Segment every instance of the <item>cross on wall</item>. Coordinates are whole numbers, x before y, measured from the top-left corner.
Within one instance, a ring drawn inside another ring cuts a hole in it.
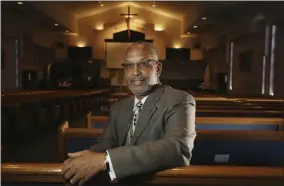
[[[130,13],[130,6],[128,6],[128,13],[126,14],[121,13],[123,14],[119,14],[124,17],[125,17],[126,22],[128,31],[128,40],[130,40],[130,19],[135,16],[138,16],[138,14],[136,14]]]

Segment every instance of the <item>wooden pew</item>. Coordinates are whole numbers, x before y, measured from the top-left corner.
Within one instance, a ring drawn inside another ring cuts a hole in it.
[[[58,127],[60,120],[72,118],[71,116],[76,119],[83,117],[86,112],[99,103],[99,97],[103,94],[107,94],[110,89],[105,89],[101,90],[65,91],[28,91],[2,95],[2,118],[3,116],[5,125],[4,130],[5,130],[4,147],[11,143],[15,138],[10,135],[22,136],[23,140],[33,136],[35,133],[41,133],[38,131],[46,131],[52,125]],[[91,105],[87,101],[89,97],[93,100]],[[16,145],[18,140],[14,140]],[[63,118],[63,112],[65,116]]]
[[[104,124],[105,126],[108,122],[109,116],[94,116],[93,117],[92,112],[89,112],[86,116],[86,128],[104,128]]]
[[[283,108],[281,106],[275,105],[277,106],[261,105],[233,105],[235,104],[229,105],[211,105],[207,104],[205,105],[197,105],[197,110],[261,110],[259,111],[264,110],[279,111],[283,111]]]
[[[198,117],[274,117],[283,118],[284,116],[284,112],[282,111],[273,111],[265,110],[261,111],[251,110],[197,110],[196,115]]]
[[[55,91],[44,94],[27,93],[27,92],[23,95],[17,97],[17,95],[9,96],[2,96],[4,106],[6,104],[10,104],[10,105],[14,103],[35,101],[35,100],[44,102],[53,101],[57,99],[74,98],[82,97],[83,95],[83,98],[96,95],[99,96],[100,94],[104,94],[108,93],[108,90],[90,90],[86,91]]]
[[[101,175],[104,179],[92,179],[85,185],[141,185],[168,185],[172,186],[176,185],[207,186],[240,186],[244,185],[249,186],[283,186],[284,182],[284,167],[272,168],[274,167],[256,167],[222,166],[189,166],[185,167],[179,167],[158,172],[145,175],[141,175],[111,183],[110,182],[107,174]],[[3,163],[1,169],[1,181],[3,186],[14,185],[19,185],[34,184],[39,185],[43,184],[51,186],[60,185],[65,185],[66,182],[60,175],[62,164],[58,163],[22,163],[18,164],[12,163]]]
[[[284,104],[268,105],[266,104],[268,103],[258,104],[245,103],[231,102],[222,102],[221,104],[212,102],[212,103],[207,102],[203,103],[198,103],[197,101],[197,105],[196,110],[197,108],[196,115],[199,117],[284,117]],[[106,115],[110,112],[110,108],[112,104],[111,103],[109,104],[103,104],[101,107],[102,114],[100,115]]]
[[[281,106],[283,110],[284,103],[284,99],[278,99],[268,98],[270,99],[264,98],[255,98],[235,97],[208,97],[207,95],[207,97],[196,95],[194,97],[198,105],[210,105],[214,104],[219,105],[230,104],[230,105],[234,104],[243,105],[260,105]],[[109,96],[114,98],[118,98],[119,100],[125,98],[130,97],[133,95],[130,93],[124,93],[117,92],[109,94]]]
[[[273,131],[282,130],[283,128],[284,122],[284,118],[263,118],[243,117],[197,117],[196,120],[196,126],[197,130],[269,130]]]
[[[219,102],[229,102],[233,101],[242,102],[246,101],[259,103],[260,102],[264,102],[264,103],[268,102],[273,103],[284,103],[284,99],[265,98],[254,98],[238,97],[208,97],[196,96],[196,100],[199,101],[212,101]]]
[[[84,144],[83,142],[84,147],[89,148],[87,147],[97,142],[97,140],[102,133],[103,131],[103,129],[96,129],[86,130],[86,128],[69,128],[69,124],[68,121],[65,121],[59,126],[58,131],[58,157],[63,161],[66,157],[66,155],[68,151],[70,148],[69,144],[70,146],[69,140],[73,140],[76,141],[76,139],[84,139]],[[79,144],[75,143],[73,144],[79,147],[79,148],[82,147],[82,144]]]
[[[280,99],[248,98],[220,98],[214,97],[216,98],[208,97],[195,97],[197,105],[197,113],[196,113],[198,117],[284,117],[284,100]],[[100,115],[108,115],[110,108],[111,104],[105,104],[101,106],[101,111],[102,111]],[[114,96],[117,95],[118,99],[125,98],[131,96],[131,94],[122,93],[113,93],[108,96],[116,97]]]
[[[232,131],[220,130],[197,130],[197,136],[195,140],[195,146],[192,152],[193,156],[190,162],[195,165],[216,165],[221,164],[232,165],[255,166],[284,166],[284,143],[284,132],[278,131],[238,131],[230,130]],[[59,130],[59,157],[63,160],[66,158],[67,152],[73,152],[83,150],[89,148],[92,144],[96,143],[98,138],[104,129],[84,128],[79,129],[75,128],[69,128],[66,122]],[[226,161],[222,162],[216,159],[218,156],[226,154],[230,158]]]
[[[284,118],[260,118],[238,117],[219,117],[221,118],[215,117],[197,117],[196,120],[196,129],[199,130],[271,130],[275,131],[279,130],[283,130],[284,126]],[[93,116],[91,112],[89,112],[86,117],[87,124],[86,122],[86,128],[104,128],[104,127],[108,122],[109,117],[107,116]]]
[[[226,165],[259,166],[284,166],[284,148],[282,148],[284,145],[284,132],[280,131],[221,131],[205,130],[201,130],[197,132],[197,137],[195,141],[195,146],[193,150],[193,156],[190,162],[195,165],[215,165],[222,164]],[[228,161],[220,161],[217,159],[220,155],[224,157],[224,155],[228,155],[229,159]]]
[[[196,112],[196,116],[199,117],[274,117],[283,118],[284,116],[284,111],[266,110],[208,110],[204,109],[206,110],[197,110]],[[110,111],[110,108],[107,106],[103,106],[102,108],[101,106],[102,115],[108,115]]]

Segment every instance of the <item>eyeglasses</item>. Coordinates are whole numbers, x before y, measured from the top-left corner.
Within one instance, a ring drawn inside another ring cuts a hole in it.
[[[147,69],[151,66],[151,62],[157,62],[157,61],[150,59],[144,59],[142,60],[141,60],[137,63],[127,63],[127,62],[122,64],[122,67],[126,70],[133,70],[135,66],[135,64],[137,68],[141,70]]]

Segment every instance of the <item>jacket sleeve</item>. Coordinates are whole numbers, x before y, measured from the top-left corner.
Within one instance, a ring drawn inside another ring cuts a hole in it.
[[[124,146],[108,150],[116,175],[117,179],[119,179],[138,174],[171,168],[179,166],[188,165],[191,157],[191,153],[196,135],[195,126],[195,100],[191,95],[187,94],[183,100],[168,109],[165,114],[165,133],[162,139],[144,143],[136,146]]]
[[[115,109],[113,106],[111,109],[109,122],[108,123],[106,127],[104,129],[102,134],[98,139],[97,143],[96,143],[89,148],[89,150],[97,152],[106,152],[106,150],[117,147],[117,143],[115,131]]]

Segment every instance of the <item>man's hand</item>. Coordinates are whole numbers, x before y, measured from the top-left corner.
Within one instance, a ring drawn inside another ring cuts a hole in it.
[[[92,176],[96,175],[99,171],[101,171],[105,170],[105,154],[103,153],[97,153],[86,150],[87,151],[82,151],[74,153],[70,153],[68,154],[69,158],[64,162],[62,170],[62,174],[66,180],[70,180],[70,184],[75,184],[79,182],[79,185],[82,185],[89,180]]]
[[[68,153],[68,160],[67,158],[64,162],[64,164],[66,164],[72,160],[73,159],[81,155],[86,152],[88,152],[88,150],[82,150],[84,151],[79,151],[72,153]]]

